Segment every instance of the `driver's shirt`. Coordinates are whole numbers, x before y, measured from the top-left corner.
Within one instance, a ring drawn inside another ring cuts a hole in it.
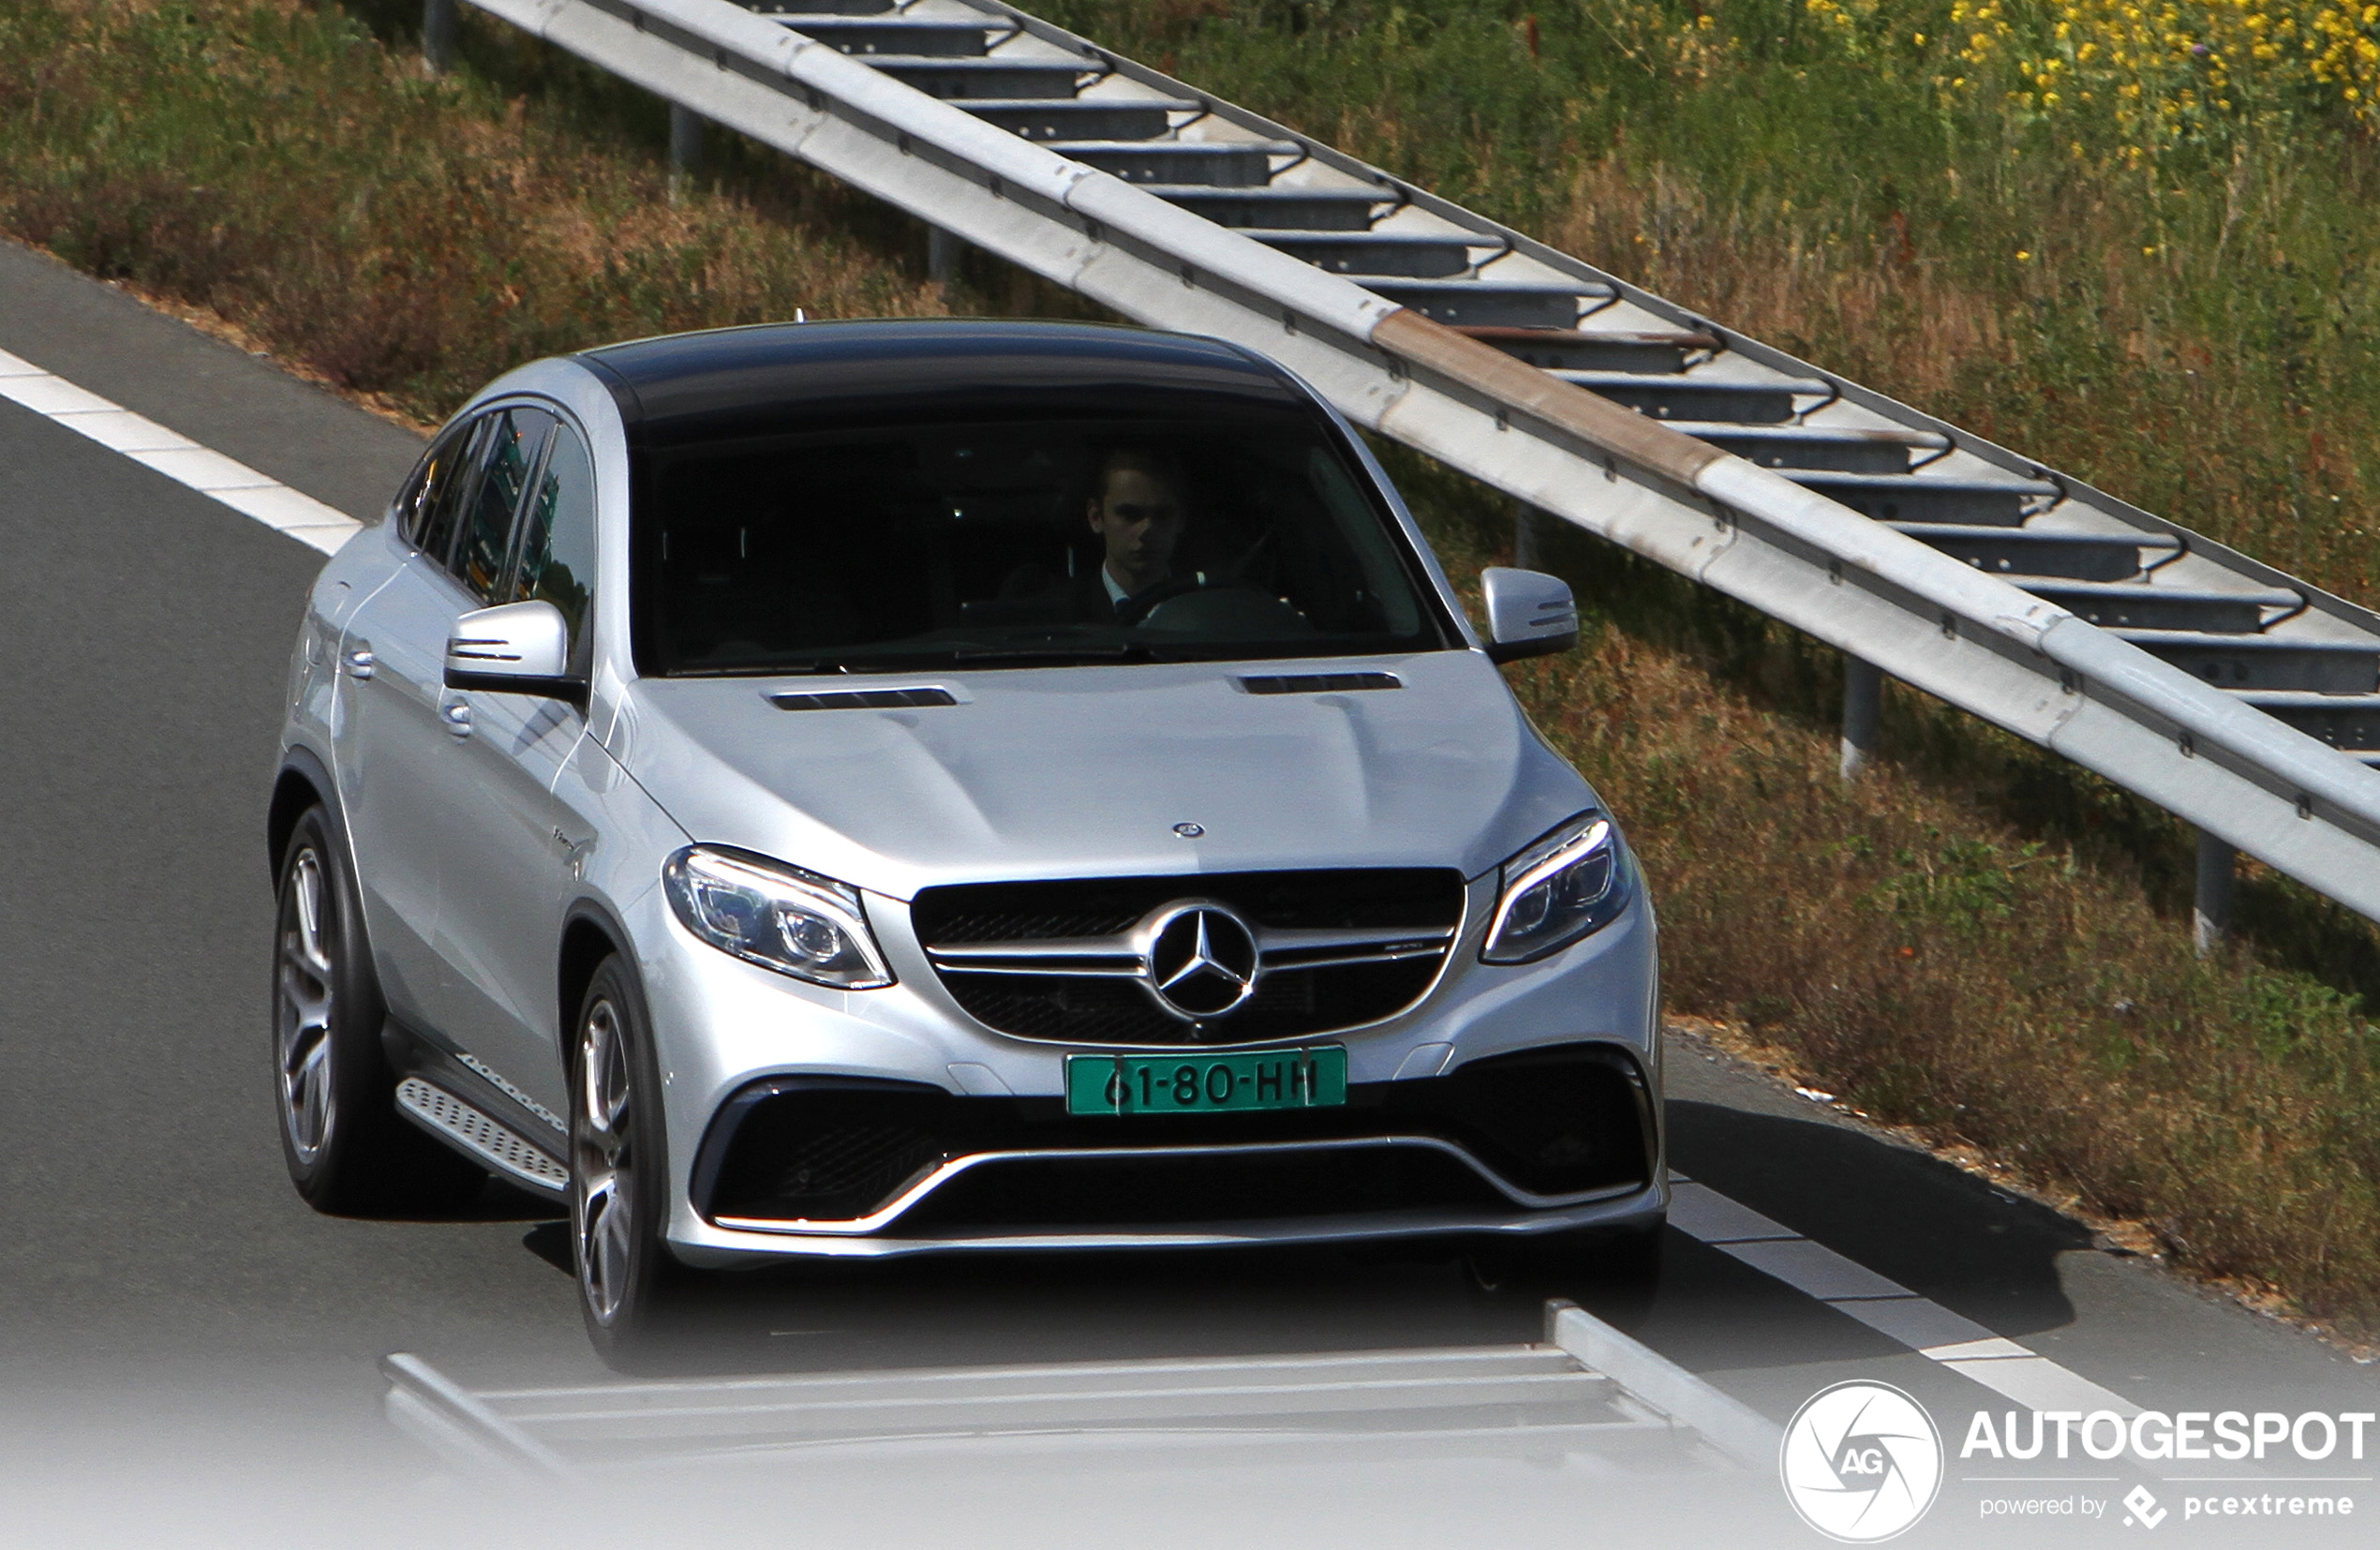
[[[1131,593],[1119,584],[1103,560],[1098,569],[1098,574],[1112,607],[1119,612],[1138,596],[1144,595]],[[1172,578],[1169,574],[1145,590],[1153,590],[1167,584]],[[1204,585],[1204,572],[1196,573],[1195,580],[1200,585]]]

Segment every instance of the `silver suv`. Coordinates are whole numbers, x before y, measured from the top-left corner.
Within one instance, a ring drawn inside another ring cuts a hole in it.
[[[1362,440],[1275,364],[1216,341],[1108,327],[926,321],[772,326],[646,340],[527,365],[484,388],[439,436],[389,511],[323,570],[294,650],[269,838],[279,876],[273,1033],[286,1161],[305,1199],[338,1212],[434,1208],[499,1176],[567,1204],[586,1320],[601,1352],[625,1365],[647,1354],[694,1270],[777,1257],[1391,1240],[1643,1259],[1663,1215],[1655,925],[1640,872],[1595,793],[1533,733],[1493,664],[1575,643],[1577,614],[1562,582],[1519,570],[1487,572],[1480,639]]]

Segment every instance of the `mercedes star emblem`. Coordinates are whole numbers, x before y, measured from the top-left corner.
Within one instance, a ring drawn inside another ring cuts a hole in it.
[[[1254,992],[1259,975],[1259,955],[1253,929],[1227,906],[1209,902],[1179,902],[1163,907],[1144,922],[1146,984],[1162,1006],[1179,1017],[1195,1021],[1224,1015],[1241,1006]]]

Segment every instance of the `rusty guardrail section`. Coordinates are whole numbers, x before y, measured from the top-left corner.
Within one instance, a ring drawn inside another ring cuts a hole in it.
[[[2223,929],[2236,846],[2366,916],[2380,919],[2380,618],[2068,478],[1746,337],[1275,124],[991,0],[473,0],[469,2],[672,102],[674,154],[692,156],[707,120],[788,153],[923,218],[943,233],[982,247],[1143,323],[1234,339],[1297,370],[1348,418],[1748,604],[1847,652],[1846,774],[1867,754],[1880,670],[2069,757],[2199,827],[2201,946]],[[450,51],[453,0],[426,0],[431,59]]]

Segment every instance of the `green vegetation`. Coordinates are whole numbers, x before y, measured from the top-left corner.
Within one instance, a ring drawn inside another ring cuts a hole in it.
[[[1901,0],[1045,0],[1049,15],[1564,246],[1582,256],[2354,597],[2373,597],[2380,237],[2373,225],[2372,20],[2322,0],[2137,7]],[[2109,1215],[2140,1218],[2199,1271],[2280,1283],[2309,1311],[2380,1326],[2380,1071],[2364,997],[2380,991],[2380,943],[2368,926],[2261,873],[2246,884],[2243,939],[2207,963],[2191,957],[2186,926],[2188,837],[2171,821],[2041,753],[1904,693],[1888,698],[1885,763],[1852,789],[1834,779],[1832,653],[1567,530],[1545,545],[1589,605],[1589,648],[1514,673],[1531,713],[1624,814],[1659,892],[1672,1006],[1751,1026],[1864,1109],[1994,1153]],[[426,421],[516,360],[619,335],[792,315],[1080,308],[978,258],[947,303],[923,284],[917,226],[722,136],[703,186],[673,204],[661,166],[662,116],[649,102],[474,18],[456,76],[430,82],[407,52],[411,5],[267,0],[21,0],[0,11],[0,226],[91,269],[218,312],[287,357]],[[1395,467],[1458,576],[1510,553],[1502,499],[1410,456]]]

